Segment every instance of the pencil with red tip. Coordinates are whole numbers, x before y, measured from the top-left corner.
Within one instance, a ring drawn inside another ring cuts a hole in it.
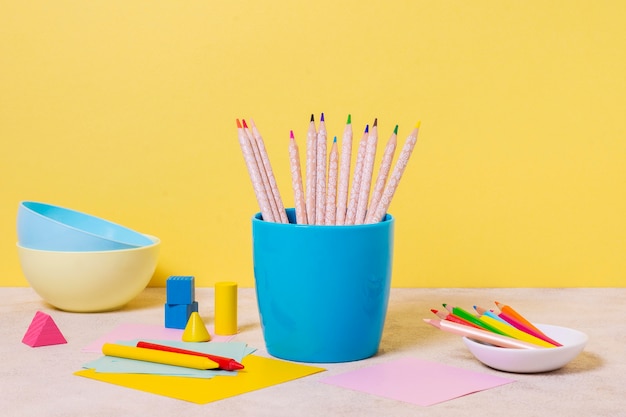
[[[139,341],[136,346],[136,347],[169,352],[205,357],[217,363],[220,369],[225,370],[232,371],[244,369],[244,365],[231,358],[224,357],[200,352],[183,349],[147,342]]]
[[[435,309],[431,309],[431,311],[441,319],[446,320],[460,324],[476,328],[480,328],[480,327],[461,318],[453,314],[446,311],[439,311]]]

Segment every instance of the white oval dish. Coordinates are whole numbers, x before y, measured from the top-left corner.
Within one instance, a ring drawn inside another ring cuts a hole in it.
[[[504,348],[495,346],[474,340],[463,336],[463,341],[472,354],[482,363],[492,368],[503,371],[517,373],[535,373],[552,371],[561,368],[572,360],[582,352],[588,340],[588,336],[584,333],[574,329],[553,325],[537,324],[535,325],[548,336],[561,344],[563,346],[551,348],[527,349]]]

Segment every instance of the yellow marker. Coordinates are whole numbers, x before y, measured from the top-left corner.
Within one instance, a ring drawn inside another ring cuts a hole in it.
[[[105,343],[102,348],[103,355],[149,362],[183,367],[203,370],[219,368],[217,363],[205,357],[143,348],[107,343]]]
[[[536,337],[518,329],[510,325],[505,324],[491,317],[485,315],[481,315],[480,319],[504,333],[506,335],[513,338],[544,347],[551,348],[556,346]]]
[[[215,284],[215,317],[214,322],[215,330],[215,334],[222,335],[232,335],[236,334],[238,329],[237,322],[237,283],[233,282],[219,282]]]

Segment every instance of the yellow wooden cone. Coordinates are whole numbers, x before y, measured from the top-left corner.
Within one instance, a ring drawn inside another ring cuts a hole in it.
[[[211,337],[204,324],[198,312],[192,312],[192,313],[187,323],[184,331],[182,336],[182,340],[186,342],[207,342],[211,340]]]

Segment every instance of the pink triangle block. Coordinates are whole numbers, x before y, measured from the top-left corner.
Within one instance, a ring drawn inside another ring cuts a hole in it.
[[[46,346],[47,345],[63,344],[67,342],[51,316],[41,311],[37,311],[23,338],[22,342],[32,347]]]

